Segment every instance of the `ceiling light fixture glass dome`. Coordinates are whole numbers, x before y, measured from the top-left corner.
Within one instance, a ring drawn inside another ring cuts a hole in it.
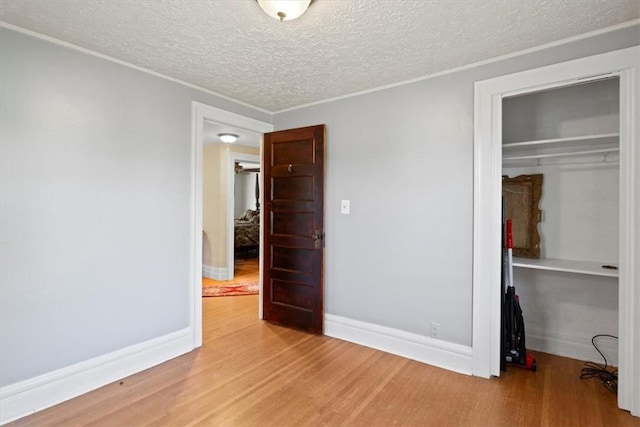
[[[220,133],[222,134],[218,134],[218,136],[222,142],[227,143],[229,144],[234,142],[238,139],[238,135],[229,133]]]
[[[301,16],[309,6],[312,0],[256,0],[265,13],[270,16],[281,21],[287,21],[295,19]]]

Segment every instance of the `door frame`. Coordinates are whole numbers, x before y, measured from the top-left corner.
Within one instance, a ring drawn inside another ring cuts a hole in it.
[[[189,262],[190,266],[188,279],[189,293],[189,325],[191,333],[192,348],[199,348],[202,344],[202,237],[203,215],[203,169],[204,121],[207,120],[262,134],[273,130],[272,124],[195,101],[192,101],[191,163],[190,168],[191,173],[190,194],[190,225]],[[262,279],[260,275],[260,305],[262,296]],[[262,152],[262,139],[259,146]],[[261,313],[261,306],[258,311]]]
[[[640,46],[629,48],[486,80],[475,83],[474,176],[473,288],[473,317],[472,358],[473,374],[485,377],[500,376],[500,287],[494,285],[500,283],[501,229],[502,102],[503,97],[590,80],[608,74],[618,74],[620,79],[620,230],[619,323],[619,373],[618,406],[640,416],[640,290],[638,286],[640,262],[640,200],[637,196],[640,186],[640,138],[640,128],[633,119],[639,113],[640,91]]]

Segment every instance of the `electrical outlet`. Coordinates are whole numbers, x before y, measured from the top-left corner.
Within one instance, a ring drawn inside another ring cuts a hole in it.
[[[440,324],[435,322],[431,322],[431,329],[430,336],[433,338],[439,338],[440,334]]]

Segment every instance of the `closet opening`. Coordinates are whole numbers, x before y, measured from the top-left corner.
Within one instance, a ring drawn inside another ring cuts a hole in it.
[[[616,74],[605,78],[505,97],[502,101],[502,195],[505,202],[505,216],[514,220],[514,282],[524,314],[527,349],[583,360],[618,366],[618,293],[620,233],[620,80]],[[536,185],[516,185],[525,181],[536,181]]]
[[[597,332],[618,331],[618,343],[601,341],[601,345],[618,367],[618,407],[640,415],[638,372],[640,349],[637,324],[640,313],[640,295],[637,291],[640,264],[639,199],[638,199],[640,160],[638,148],[640,133],[636,118],[639,110],[640,47],[635,46],[475,82],[474,146],[473,306],[472,370],[475,376],[500,376],[501,312],[502,222],[502,176],[523,173],[542,173],[540,259],[524,259],[514,274],[515,289],[521,294],[530,347],[552,352],[591,352],[591,339]],[[533,266],[544,262],[564,262],[555,265]],[[602,360],[596,351],[595,361]]]

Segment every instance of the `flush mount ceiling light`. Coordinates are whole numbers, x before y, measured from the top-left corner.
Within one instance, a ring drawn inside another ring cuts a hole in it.
[[[218,134],[218,136],[222,142],[227,143],[229,144],[234,142],[238,139],[238,135],[229,133],[220,133],[222,134]]]
[[[270,16],[281,21],[287,21],[295,19],[301,16],[309,6],[312,0],[256,0],[265,13]]]

